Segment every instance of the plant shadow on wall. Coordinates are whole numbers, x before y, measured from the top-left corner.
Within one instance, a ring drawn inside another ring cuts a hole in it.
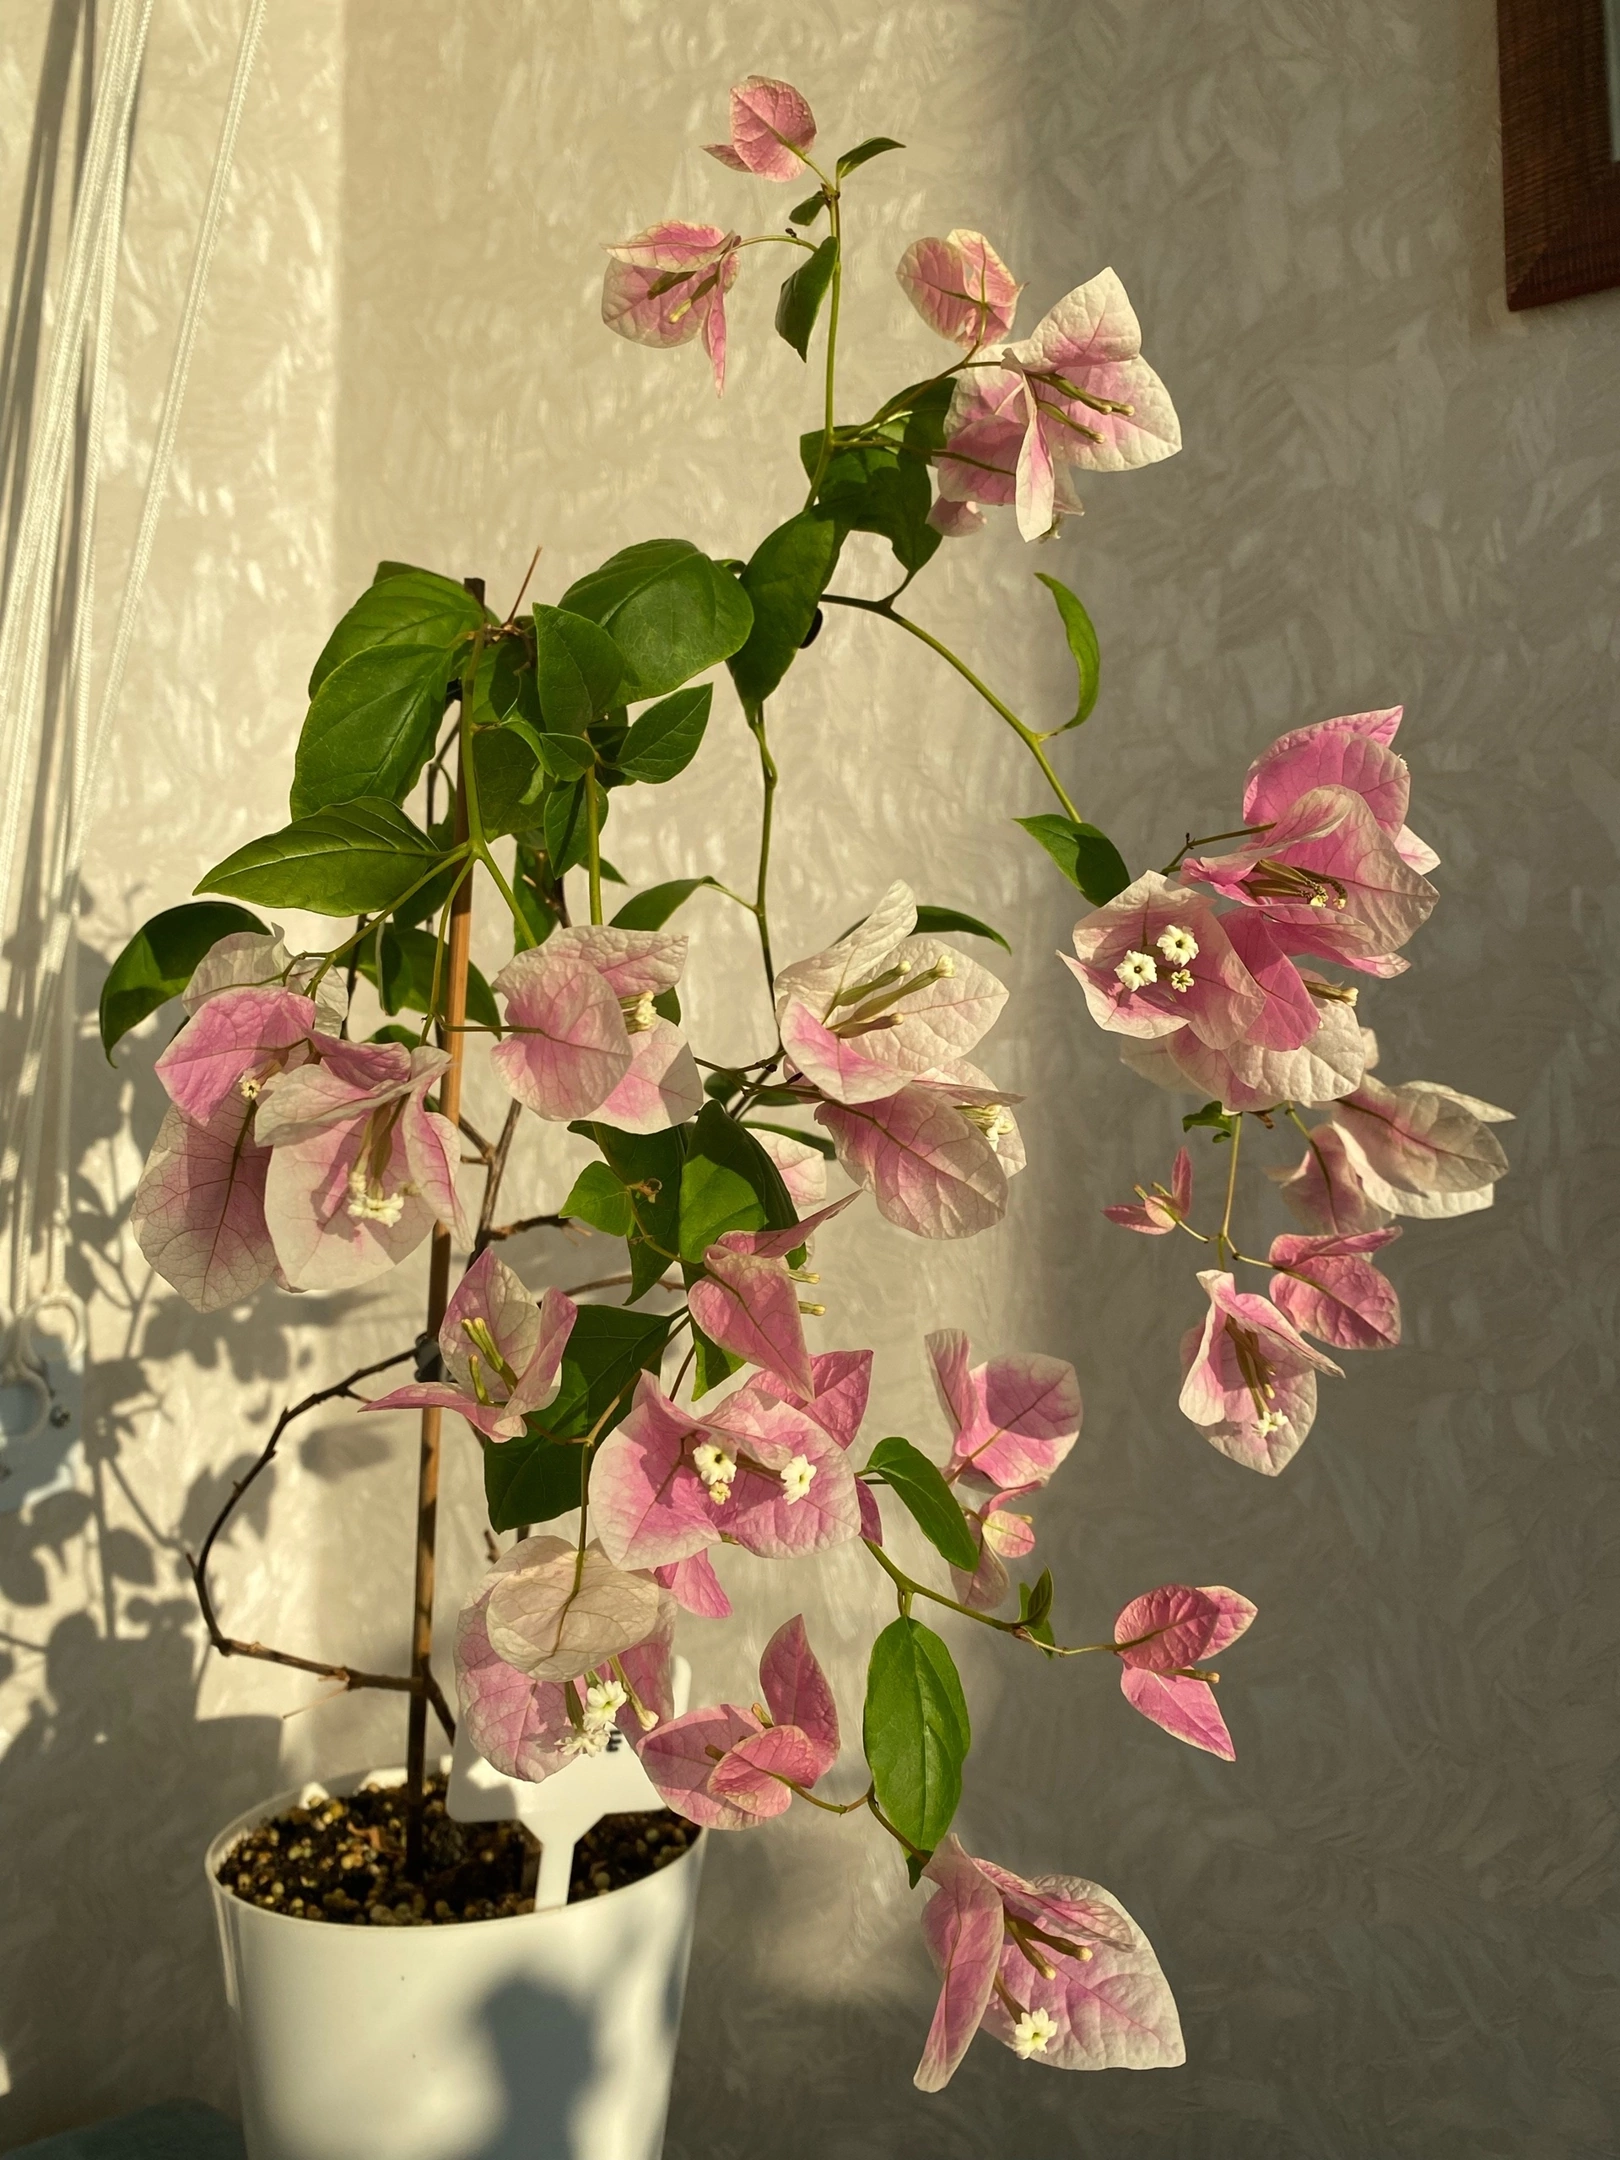
[[[277,1784],[284,1726],[275,1715],[200,1716],[201,1638],[185,1553],[196,1548],[308,1357],[294,1352],[285,1309],[226,1309],[198,1316],[153,1278],[126,1235],[132,1176],[162,1117],[147,1061],[129,1057],[115,1075],[93,1048],[77,1064],[70,1288],[95,1311],[97,1336],[86,1382],[82,1470],[75,1485],[0,1515],[0,1677],[13,1706],[0,1759],[0,1823],[29,1826],[26,1864],[8,1866],[0,1896],[0,2034],[9,2084],[0,2101],[0,2147],[48,2129],[65,2090],[86,2116],[184,2090],[224,2099],[229,2089],[228,2037],[213,1983],[212,1921],[199,1856],[221,1820]],[[166,1421],[162,1376],[182,1353],[244,1394],[223,1443],[180,1493],[163,1492],[151,1437]],[[297,1466],[329,1488],[376,1468],[392,1451],[381,1433],[314,1427],[297,1448]],[[220,1558],[226,1596],[234,1568],[261,1552],[278,1499],[274,1465],[238,1509]],[[77,975],[91,1041],[104,959],[81,945]],[[295,1318],[319,1324],[349,1317],[360,1298],[306,1299]]]

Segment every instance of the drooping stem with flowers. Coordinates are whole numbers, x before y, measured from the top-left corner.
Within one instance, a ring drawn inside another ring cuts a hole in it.
[[[1296,727],[1254,760],[1227,828],[1136,874],[1078,807],[1068,736],[1097,700],[1098,640],[1080,598],[1044,574],[1078,678],[1074,716],[1040,728],[900,601],[946,539],[967,539],[1002,505],[1032,541],[1077,509],[1081,474],[1130,471],[1176,452],[1180,430],[1119,279],[1104,269],[1012,338],[1022,288],[985,237],[962,229],[908,247],[898,278],[949,357],[857,421],[838,418],[846,183],[901,145],[881,136],[819,163],[811,108],[791,86],[755,76],[734,89],[720,163],[753,180],[814,186],[776,231],[666,221],[610,248],[602,311],[609,329],[654,348],[700,342],[724,387],[728,292],[769,246],[791,252],[776,328],[806,361],[820,333],[819,422],[800,437],[805,500],[742,556],[651,538],[520,614],[429,570],[385,562],[316,661],[285,825],[237,850],[131,941],[102,997],[106,1046],[174,996],[183,1020],[156,1065],[171,1103],[137,1192],[132,1224],[150,1265],[200,1310],[240,1303],[264,1286],[333,1292],[374,1279],[432,1243],[429,1319],[412,1379],[365,1406],[455,1415],[481,1452],[492,1534],[519,1532],[460,1614],[453,1652],[460,1711],[478,1748],[505,1775],[541,1781],[623,1732],[670,1806],[714,1830],[748,1830],[800,1803],[876,1825],[928,1896],[922,1927],[945,1979],[916,2080],[940,2088],[981,2026],[1024,2058],[1063,2068],[1154,2067],[1183,2059],[1177,2010],[1152,1948],[1116,1898],[1080,1875],[1020,1879],[952,1834],[973,1728],[940,1611],[1004,1637],[1010,1655],[1113,1660],[1126,1702],[1179,1740],[1230,1760],[1214,1665],[1256,1616],[1234,1589],[1171,1583],[1133,1598],[1101,1640],[1059,1640],[1059,1599],[1028,1509],[1075,1446],[1083,1411],[1074,1367],[1033,1350],[975,1356],[960,1331],[937,1329],[923,1345],[949,1439],[864,1435],[872,1352],[817,1343],[816,1233],[862,1198],[918,1238],[968,1238],[1000,1222],[1024,1156],[1012,1094],[973,1061],[1008,993],[958,939],[1004,942],[946,894],[924,904],[897,882],[823,949],[780,965],[770,917],[771,840],[785,818],[766,715],[791,666],[837,666],[823,611],[858,608],[891,624],[968,683],[1058,804],[1017,820],[1086,903],[1064,963],[1127,1067],[1196,1103],[1168,1177],[1104,1212],[1124,1229],[1196,1242],[1198,1311],[1181,1344],[1180,1412],[1235,1464],[1276,1475],[1306,1440],[1335,1354],[1395,1345],[1400,1305],[1379,1263],[1399,1224],[1487,1207],[1505,1166],[1491,1105],[1435,1083],[1380,1080],[1357,992],[1406,968],[1401,951],[1435,906],[1435,853],[1411,832],[1397,707]],[[678,1617],[724,1622],[735,1555],[802,1558],[860,1544],[897,1611],[872,1644],[854,1775],[839,1708],[798,1616],[783,1620],[737,1700],[673,1715],[670,1650]],[[669,782],[705,747],[719,665],[735,687],[762,812],[749,858],[631,894],[606,921],[604,836],[618,789]],[[733,904],[754,918],[765,980],[750,1060],[705,1061],[690,1046],[678,911]],[[226,1637],[197,1563],[212,1644],[410,1695],[415,1789],[430,1701],[433,1496],[424,1470],[411,1673],[368,1674]],[[567,1220],[624,1244],[606,1280],[535,1297],[495,1248],[530,1225]],[[578,1136],[582,1161],[569,1192],[498,1221],[512,1135],[525,1112]],[[1303,1226],[1250,1254],[1235,1231],[1239,1180],[1261,1171]],[[460,1114],[457,1074],[476,1037],[511,1106],[495,1140]],[[840,557],[857,534],[888,544],[898,582],[879,600],[835,589]],[[469,910],[482,887],[511,924],[512,956],[488,982],[468,959]],[[253,908],[300,908],[345,921],[330,949],[296,953]],[[903,1515],[938,1558],[930,1576],[901,1565],[890,1539]],[[1189,1147],[1206,1135],[1219,1174],[1201,1211]],[[1298,1162],[1254,1159],[1297,1126]]]

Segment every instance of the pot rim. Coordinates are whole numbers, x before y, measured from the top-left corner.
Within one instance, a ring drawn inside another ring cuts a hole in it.
[[[225,1908],[239,1908],[255,1921],[306,1929],[312,1924],[306,1918],[252,1904],[217,1879],[217,1866],[245,1833],[292,1806],[309,1783],[318,1782],[334,1797],[347,1797],[373,1780],[402,1784],[407,1774],[403,1766],[389,1764],[303,1782],[267,1797],[236,1816],[211,1838],[203,1857],[203,1872],[213,1897]],[[698,1834],[673,1863],[603,1896],[537,1911],[466,1922],[454,1927],[447,1924],[405,1929],[345,1927],[340,1933],[352,1939],[396,1943],[404,1936],[460,1935],[465,1928],[490,1929],[528,1926],[603,1907],[610,1899],[639,1892],[681,1869],[704,1849],[708,1829],[698,1824]],[[448,1771],[450,1757],[441,1757],[439,1767]],[[322,1926],[323,1939],[330,1939],[331,1928]]]

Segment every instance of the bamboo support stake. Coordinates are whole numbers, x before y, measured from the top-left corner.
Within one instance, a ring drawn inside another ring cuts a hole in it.
[[[437,1512],[442,1411],[427,1407],[421,1417],[411,1656],[412,1692],[409,1711],[407,1762],[407,1874],[419,1877],[422,1863],[422,1818],[426,1771],[426,1742],[435,1583]],[[472,909],[472,874],[462,881],[452,902],[446,952],[445,1023],[440,1036],[451,1058],[440,1085],[439,1110],[454,1125],[460,1114]],[[449,1301],[452,1232],[439,1223],[432,1232],[426,1324],[426,1338],[435,1342]],[[456,844],[466,843],[469,831],[466,770],[472,736],[464,723],[471,707],[478,650],[476,643],[463,690],[454,827]],[[466,578],[466,588],[482,606],[485,591],[481,578]]]

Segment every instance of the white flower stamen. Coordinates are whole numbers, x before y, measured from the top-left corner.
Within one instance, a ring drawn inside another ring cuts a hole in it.
[[[790,1460],[780,1473],[787,1504],[795,1504],[805,1497],[816,1474],[816,1468],[804,1455],[797,1455]]]
[[[355,1220],[372,1221],[388,1227],[397,1224],[402,1216],[406,1199],[414,1195],[415,1187],[408,1182],[403,1183],[390,1195],[378,1187],[373,1187],[364,1168],[357,1165],[348,1173],[348,1197],[346,1212]]]
[[[948,980],[954,978],[956,971],[955,956],[948,952],[940,954],[933,967],[933,972],[938,979]]]
[[[618,1711],[629,1701],[628,1691],[617,1679],[595,1680],[587,1688],[582,1714],[586,1731],[605,1730],[615,1725]]]
[[[248,1072],[241,1075],[238,1084],[238,1091],[242,1098],[250,1103],[257,1100],[262,1090],[262,1080],[255,1074]]]
[[[1157,979],[1158,969],[1151,955],[1132,949],[1116,966],[1114,972],[1117,980],[1130,992],[1152,985]]]
[[[718,1446],[708,1443],[700,1443],[693,1449],[693,1468],[705,1486],[710,1500],[717,1506],[724,1505],[730,1498],[736,1471],[736,1462]]]
[[[998,1104],[964,1104],[959,1106],[967,1119],[981,1130],[992,1143],[1010,1134],[1015,1128],[1015,1121],[1006,1106]]]
[[[658,1017],[655,1010],[653,993],[649,991],[634,997],[628,997],[620,1000],[626,1031],[631,1035],[653,1030]]]
[[[1180,993],[1186,993],[1193,987],[1194,978],[1190,970],[1184,967],[1178,967],[1172,973],[1169,979],[1173,989]]]
[[[1266,1409],[1259,1412],[1255,1421],[1256,1432],[1263,1436],[1287,1428],[1291,1422],[1288,1416],[1282,1412]]]
[[[1015,2024],[1013,2034],[1013,2048],[1021,2060],[1038,2053],[1045,2053],[1051,2040],[1058,2034],[1058,2024],[1044,2007],[1037,2006],[1024,2012]]]
[[[1157,949],[1167,960],[1183,966],[1198,956],[1199,945],[1189,930],[1180,925],[1171,924],[1156,938]]]

